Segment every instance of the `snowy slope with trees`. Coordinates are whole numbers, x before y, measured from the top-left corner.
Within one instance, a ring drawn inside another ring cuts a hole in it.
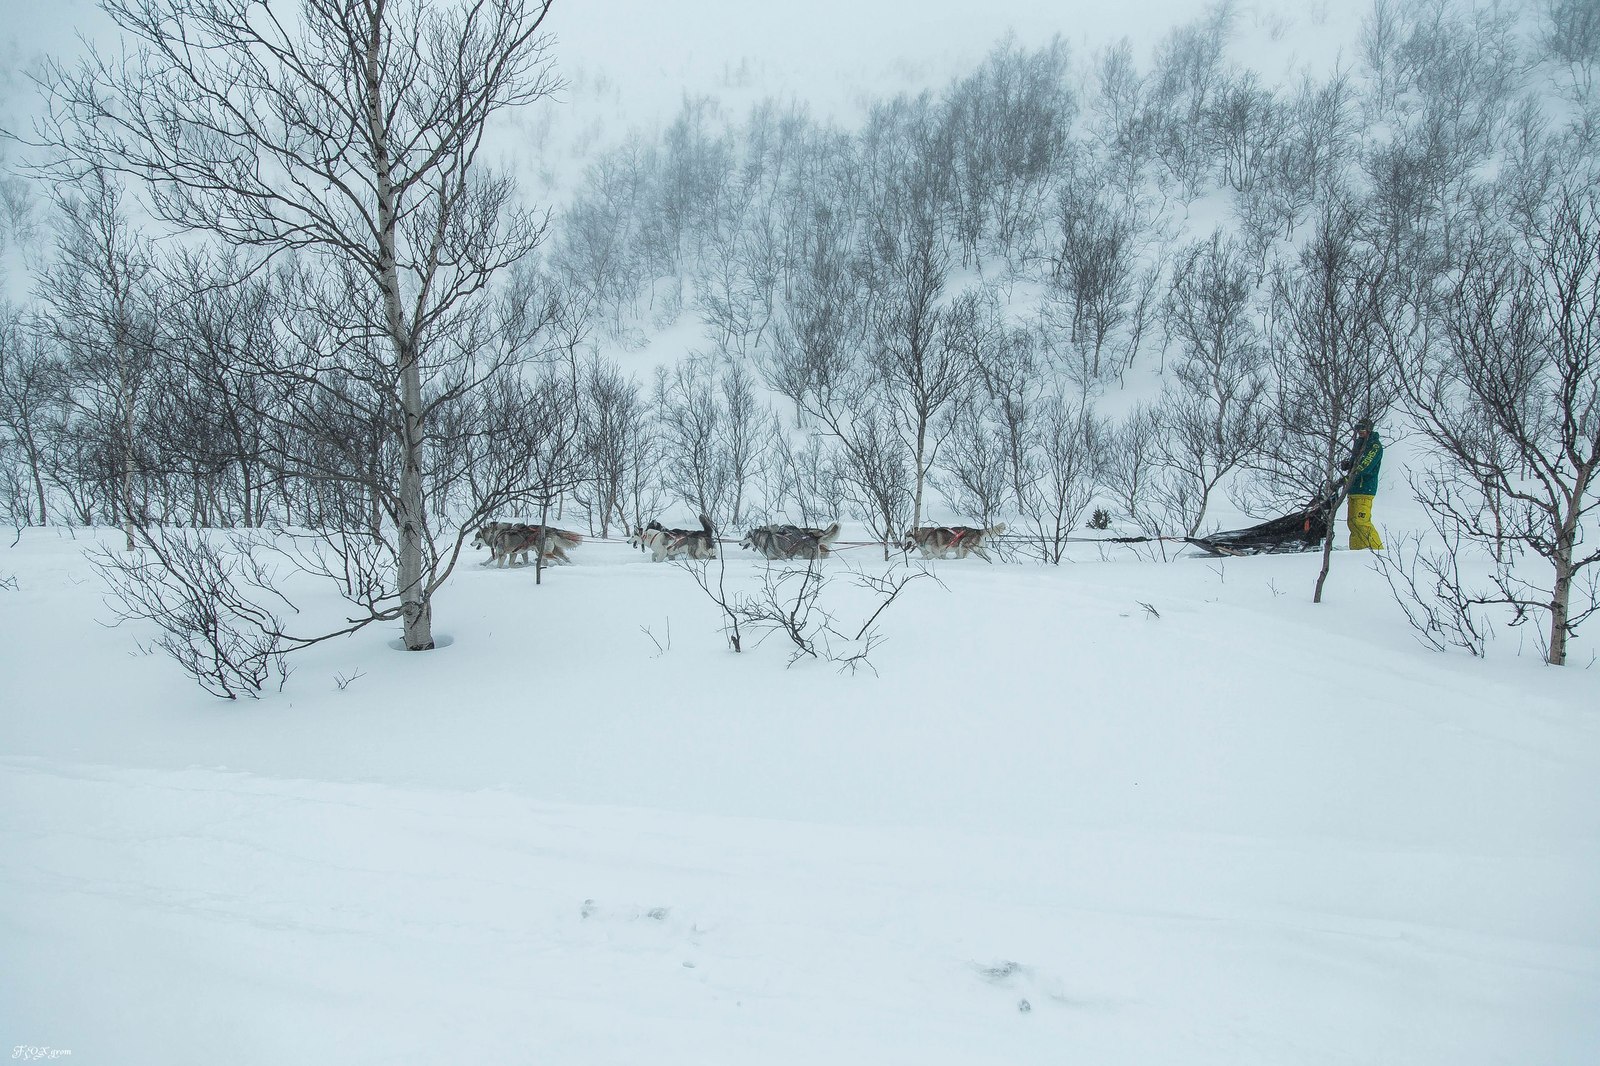
[[[325,2],[216,22],[211,0],[166,23],[125,2],[115,20],[77,0],[14,13],[0,150],[0,510],[18,532],[0,560],[0,1029],[18,1057],[97,1062],[987,1062],[1585,1064],[1600,1058],[1600,724],[1591,615],[1600,604],[1599,22],[1588,2],[1136,3],[1074,19],[1032,3],[730,4],[391,3],[377,23]],[[1388,447],[1375,514],[1388,550],[1202,560],[1180,539],[1295,511],[1337,479],[1357,418],[1375,418]],[[822,562],[760,560],[737,539],[758,524],[839,521],[842,539]],[[652,564],[626,537],[652,519],[693,531],[704,513],[723,537],[719,561]],[[997,528],[990,562],[903,552],[907,530],[944,522]],[[582,535],[569,565],[491,567],[473,539],[537,547],[532,522]],[[110,56],[136,37],[156,47],[133,64],[82,65],[74,29]]]

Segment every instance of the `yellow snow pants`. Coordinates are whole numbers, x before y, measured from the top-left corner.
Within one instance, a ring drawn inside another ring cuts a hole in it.
[[[1348,498],[1347,521],[1349,532],[1349,549],[1354,550],[1370,549],[1375,550],[1383,550],[1383,543],[1371,519],[1374,495],[1351,494]]]

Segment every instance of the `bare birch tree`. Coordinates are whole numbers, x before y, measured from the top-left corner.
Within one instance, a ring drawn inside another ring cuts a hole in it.
[[[1240,250],[1217,231],[1210,240],[1196,243],[1177,262],[1166,308],[1170,332],[1180,343],[1181,356],[1173,369],[1179,386],[1159,408],[1158,419],[1166,430],[1161,443],[1162,465],[1189,484],[1192,506],[1184,516],[1185,534],[1193,536],[1199,529],[1215,490],[1226,478],[1256,457],[1266,438],[1267,361],[1252,318],[1253,287]]]
[[[616,364],[593,357],[580,368],[581,450],[587,468],[586,487],[591,523],[598,522],[601,537],[608,537],[612,522],[624,527],[629,525],[628,495],[630,458],[648,435],[646,406],[636,382],[625,378]]]
[[[1510,235],[1480,228],[1443,296],[1435,341],[1411,347],[1402,363],[1407,399],[1436,459],[1436,467],[1414,483],[1420,500],[1450,532],[1496,550],[1495,592],[1474,602],[1510,604],[1520,620],[1528,611],[1548,614],[1547,662],[1562,666],[1577,625],[1600,608],[1593,580],[1575,604],[1574,595],[1587,569],[1600,563],[1600,549],[1582,550],[1600,508],[1600,196],[1589,182],[1574,182],[1559,190],[1539,217]],[[1552,568],[1548,586],[1520,577],[1509,563],[1529,551]]]
[[[36,291],[47,312],[39,319],[67,359],[68,398],[78,413],[78,431],[91,437],[101,460],[100,475],[116,489],[108,494],[122,526],[127,552],[136,549],[136,527],[144,522],[144,512],[135,487],[146,464],[141,454],[149,383],[157,346],[156,265],[147,239],[130,225],[121,189],[103,174],[94,174],[79,186],[63,188],[57,198],[61,220],[55,261],[38,276]]]
[[[1347,453],[1352,425],[1361,418],[1380,420],[1398,396],[1387,320],[1401,291],[1393,265],[1382,253],[1360,242],[1358,210],[1346,204],[1330,203],[1323,209],[1315,235],[1274,281],[1268,335],[1277,380],[1264,467],[1279,493],[1318,499],[1329,483],[1339,478],[1339,462]],[[1333,530],[1332,522],[1313,599],[1319,603],[1330,564]]]
[[[10,304],[0,303],[0,425],[13,453],[9,463],[18,490],[9,507],[18,524],[49,524],[49,497],[46,484],[52,426],[58,422],[65,399],[64,368],[53,347],[37,331],[26,328],[20,312]]]
[[[553,91],[548,38],[540,33],[550,0],[302,0],[290,18],[271,6],[232,0],[106,0],[104,7],[134,48],[120,57],[93,52],[75,69],[53,63],[43,77],[49,106],[37,136],[54,154],[48,173],[58,176],[107,171],[146,183],[153,214],[177,230],[207,234],[267,257],[292,253],[325,264],[351,292],[346,328],[351,343],[375,344],[393,381],[394,410],[380,422],[396,450],[396,554],[388,615],[403,620],[406,648],[433,648],[431,592],[438,584],[424,499],[430,390],[458,353],[446,341],[474,311],[496,274],[535,248],[545,221],[515,206],[512,182],[489,173],[479,156],[487,126],[496,112],[540,99]]]

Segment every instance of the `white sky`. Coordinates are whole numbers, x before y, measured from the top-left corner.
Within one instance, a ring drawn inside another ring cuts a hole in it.
[[[1080,56],[1128,35],[1143,58],[1161,34],[1205,10],[1205,0],[1126,0],[1118,4],[1069,5],[1030,0],[989,0],[980,6],[951,0],[813,0],[801,5],[734,0],[667,2],[660,0],[557,0],[549,18],[562,71],[576,83],[590,84],[601,73],[621,92],[631,117],[646,122],[653,111],[672,108],[684,92],[703,93],[726,87],[726,74],[746,63],[755,89],[812,101],[822,111],[851,102],[862,89],[941,83],[972,65],[1009,31],[1026,44],[1040,44],[1059,34]],[[28,91],[15,74],[43,54],[75,51],[78,31],[102,40],[110,23],[91,0],[0,0],[0,94],[13,98]],[[1308,27],[1329,23],[1329,3],[1307,5],[1301,0],[1257,0],[1237,6],[1240,34],[1275,31],[1301,37]],[[1348,4],[1330,20],[1341,25],[1365,5]]]
[[[675,105],[683,92],[711,92],[723,87],[724,75],[747,62],[762,91],[809,100],[822,111],[852,102],[861,89],[943,83],[956,73],[968,70],[1009,31],[1023,44],[1043,44],[1058,34],[1080,55],[1087,55],[1127,35],[1141,57],[1169,28],[1193,18],[1206,8],[1205,0],[1128,0],[1119,4],[1069,5],[1029,0],[992,0],[980,5],[944,0],[817,0],[801,5],[750,2],[746,0],[701,0],[697,3],[663,3],[658,0],[562,0],[550,14],[562,70],[574,81],[601,71],[622,86],[633,114]],[[1263,26],[1309,23],[1311,14],[1292,14],[1306,5],[1285,0],[1261,0],[1239,7],[1239,28],[1244,34]]]

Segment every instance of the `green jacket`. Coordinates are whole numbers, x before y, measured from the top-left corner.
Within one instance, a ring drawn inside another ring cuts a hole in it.
[[[1349,495],[1376,495],[1383,453],[1383,447],[1378,434],[1375,430],[1369,433],[1365,446],[1359,444],[1351,455],[1351,478]]]

